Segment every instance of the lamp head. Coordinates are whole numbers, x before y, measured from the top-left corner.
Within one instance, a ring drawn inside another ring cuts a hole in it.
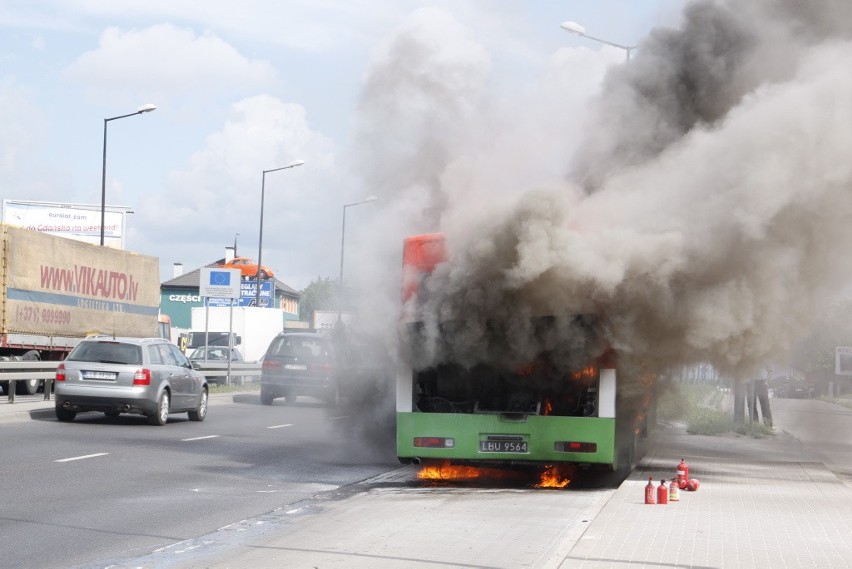
[[[144,113],[153,111],[157,109],[157,106],[153,104],[149,103],[139,107],[137,110],[137,113]]]
[[[575,22],[571,21],[566,21],[559,26],[568,31],[580,35],[585,35],[585,27]]]

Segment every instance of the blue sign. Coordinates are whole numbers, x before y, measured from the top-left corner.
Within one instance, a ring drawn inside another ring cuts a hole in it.
[[[220,286],[230,286],[230,282],[231,276],[230,271],[222,271],[210,270],[209,285]]]
[[[262,282],[260,290],[260,304],[257,303],[257,282],[254,280],[243,280],[240,284],[240,298],[235,300],[233,306],[243,307],[250,306],[271,307],[274,303],[274,283],[271,281]],[[208,305],[214,307],[226,307],[231,306],[229,298],[216,298],[212,297],[208,299]]]

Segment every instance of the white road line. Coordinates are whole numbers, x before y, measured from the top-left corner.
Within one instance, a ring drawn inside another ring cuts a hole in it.
[[[186,442],[189,441],[194,441],[208,439],[216,438],[220,436],[221,435],[210,435],[206,436],[203,436],[191,438],[182,439],[180,440]]]
[[[54,462],[60,463],[73,461],[108,455],[110,453],[95,453],[97,454],[92,454],[62,459],[55,460]]]
[[[292,424],[280,424],[282,425],[269,426],[268,429],[274,429],[292,426]]]
[[[335,417],[330,417],[329,420],[334,420],[345,419],[350,417],[352,416],[337,416]]]

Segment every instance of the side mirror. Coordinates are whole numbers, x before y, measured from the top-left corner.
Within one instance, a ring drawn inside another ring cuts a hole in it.
[[[200,370],[200,365],[199,361],[195,360],[190,360],[190,365],[192,369],[196,370]]]
[[[235,335],[234,341],[234,345],[241,345],[241,343],[242,339],[240,335]]]

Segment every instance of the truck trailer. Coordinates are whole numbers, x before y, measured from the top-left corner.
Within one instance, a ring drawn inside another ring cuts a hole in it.
[[[258,361],[265,353],[271,341],[284,327],[284,314],[282,310],[274,308],[254,307],[194,307],[191,311],[191,318],[192,328],[190,333],[203,337],[205,329],[212,331],[229,331],[242,341],[237,346],[246,362]]]
[[[122,336],[153,337],[158,335],[159,291],[159,263],[157,258],[83,242],[2,224],[0,228],[0,256],[2,260],[2,284],[0,288],[0,361],[31,360],[61,361],[81,338],[96,334]],[[39,389],[40,379],[16,381],[16,391],[20,394],[33,394]],[[8,381],[0,379],[0,389],[7,393]]]

